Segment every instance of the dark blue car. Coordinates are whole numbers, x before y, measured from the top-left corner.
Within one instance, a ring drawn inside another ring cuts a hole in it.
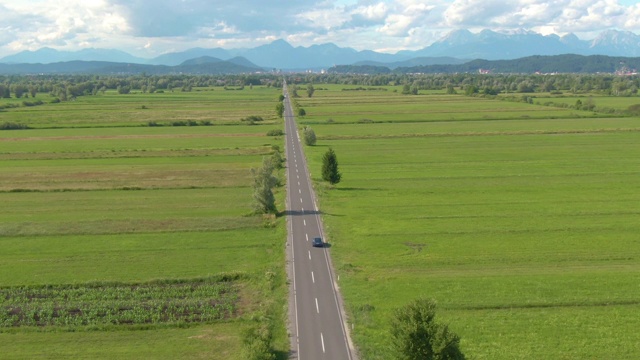
[[[313,237],[312,243],[313,247],[323,247],[324,245],[323,241],[321,237],[315,237],[314,239]]]

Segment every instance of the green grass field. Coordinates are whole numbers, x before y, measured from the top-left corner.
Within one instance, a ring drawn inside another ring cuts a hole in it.
[[[636,118],[600,118],[595,113],[457,96],[430,95],[406,96],[390,92],[345,92],[335,89],[316,92],[318,97],[297,99],[308,115],[300,123],[312,126],[318,137],[318,145],[306,149],[334,259],[353,328],[354,339],[364,359],[393,359],[389,343],[391,311],[418,297],[434,298],[438,304],[438,317],[462,337],[461,348],[470,359],[635,359],[640,351],[640,320],[636,315],[640,309],[640,220],[640,176],[640,120]],[[343,178],[334,189],[320,182],[321,157],[329,146],[336,151]],[[369,112],[372,120],[390,123],[357,123]],[[483,112],[493,115],[483,120]],[[319,121],[331,117],[336,122]],[[445,110],[452,119],[444,119]]]
[[[0,131],[0,202],[4,210],[0,222],[0,292],[3,296],[0,318],[0,346],[4,358],[195,358],[242,359],[242,331],[259,324],[268,324],[274,332],[274,349],[282,359],[289,346],[285,327],[286,291],[284,268],[285,220],[252,214],[251,167],[257,167],[276,147],[283,148],[283,138],[265,136],[268,130],[282,126],[274,111],[280,90],[262,87],[240,91],[208,90],[170,93],[84,96],[69,102],[5,109],[0,115],[0,120],[26,124],[34,129]],[[211,121],[211,126],[167,126],[174,120]],[[240,120],[251,115],[263,116],[265,124],[250,126]],[[284,207],[284,191],[277,190],[278,208]],[[223,274],[231,274],[230,280],[218,283]],[[151,120],[166,126],[146,127]]]
[[[469,359],[635,359],[640,352],[637,314],[640,309],[640,225],[639,164],[640,119],[632,117],[610,117],[592,112],[423,91],[419,96],[400,95],[401,87],[363,91],[342,91],[355,85],[319,85],[314,97],[296,99],[308,114],[298,122],[313,127],[319,144],[306,150],[355,339],[363,359],[393,359],[389,336],[391,311],[422,295],[438,301],[438,316],[462,337],[462,349]],[[4,109],[0,121],[30,125],[30,130],[0,131],[0,249],[0,293],[3,299],[0,344],[3,358],[193,358],[242,359],[242,331],[263,322],[273,326],[275,351],[284,359],[289,346],[285,329],[284,220],[251,215],[251,167],[256,167],[283,139],[265,136],[268,130],[282,127],[274,112],[279,89],[256,87],[239,91],[201,89],[191,92],[84,96],[70,102]],[[333,189],[319,180],[321,157],[328,147],[335,148],[344,180]],[[595,97],[596,106],[626,109],[637,99]],[[208,308],[179,301],[190,290],[209,298]],[[248,126],[239,119],[253,115],[264,117],[264,125]],[[553,98],[549,101],[573,103],[581,97]],[[196,126],[170,126],[173,121],[195,122]],[[279,208],[284,208],[284,192],[278,190]],[[152,313],[153,306],[177,311]],[[217,284],[223,274],[231,274],[231,280]],[[216,304],[227,306],[230,312],[217,312]],[[79,297],[79,302],[59,300],[64,297]],[[214,318],[196,318],[201,312]]]
[[[615,108],[613,109],[625,110],[629,108],[629,106],[640,104],[640,100],[637,96],[629,97],[599,96],[589,96],[587,93],[581,96],[577,96],[569,94],[565,94],[561,96],[536,96],[535,101],[542,103],[549,101],[557,103],[564,103],[568,105],[575,105],[579,99],[582,103],[590,99],[597,107]]]
[[[504,120],[508,121],[538,119],[544,120],[566,118],[587,118],[596,116],[592,112],[565,109],[539,105],[531,105],[523,108],[523,104],[518,102],[500,101],[491,100],[480,97],[467,97],[459,95],[447,95],[442,92],[431,92],[413,96],[402,95],[400,92],[376,90],[364,91],[344,91],[340,88],[334,86],[324,90],[317,91],[312,98],[301,97],[298,101],[300,107],[304,108],[307,114],[300,122],[304,124],[389,122],[393,123],[416,122],[446,122],[496,120]]]
[[[2,117],[10,117],[13,122],[28,125],[35,128],[68,127],[102,127],[145,126],[151,121],[164,125],[177,121],[210,121],[212,125],[235,124],[242,118],[253,115],[262,116],[266,122],[274,123],[277,117],[274,109],[280,89],[261,87],[239,91],[228,91],[218,87],[214,88],[196,88],[193,92],[170,91],[150,94],[137,92],[127,94],[118,94],[114,91],[108,91],[103,94],[94,96],[82,96],[70,101],[53,104],[48,103],[54,98],[47,94],[39,94],[31,101],[43,100],[44,105],[29,107],[20,107],[8,110]],[[0,105],[7,103],[22,103],[14,99],[1,99]]]

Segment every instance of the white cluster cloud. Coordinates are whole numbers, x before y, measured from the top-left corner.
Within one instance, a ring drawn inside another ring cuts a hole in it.
[[[46,46],[69,50],[87,47],[118,48],[144,57],[196,46],[211,47],[215,46],[236,47],[254,46],[280,38],[286,39],[296,45],[330,42],[359,49],[395,51],[405,48],[420,48],[428,45],[449,31],[457,29],[477,30],[487,28],[498,30],[528,29],[545,33],[575,33],[586,38],[609,28],[636,32],[640,30],[640,5],[624,0],[469,0],[277,0],[266,3],[260,0],[59,0],[55,2],[44,0],[2,0],[0,7],[0,57],[23,50],[33,50]]]
[[[444,18],[446,25],[456,28],[468,27],[479,28],[500,28],[505,29],[522,28],[533,29],[542,28],[553,29],[558,33],[591,33],[610,28],[614,28],[630,30],[638,30],[638,26],[628,26],[628,20],[637,18],[637,5],[635,14],[631,11],[632,7],[621,5],[618,0],[552,0],[548,1],[534,0],[517,0],[506,2],[498,0],[455,0],[444,13]]]
[[[420,21],[425,19],[436,6],[428,4],[429,2],[417,0],[397,0],[394,4],[393,11],[390,11],[385,20],[385,24],[378,31],[382,33],[391,36],[400,37],[407,36],[411,30],[425,25]]]

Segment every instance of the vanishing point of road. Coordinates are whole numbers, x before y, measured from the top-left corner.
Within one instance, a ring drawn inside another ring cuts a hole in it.
[[[287,182],[288,239],[287,244],[288,270],[290,283],[290,328],[292,349],[290,358],[301,360],[357,360],[349,336],[337,283],[332,270],[330,255],[327,247],[313,247],[311,241],[316,237],[324,237],[321,221],[302,148],[300,142],[290,101],[285,84],[284,89],[284,112],[286,140]]]

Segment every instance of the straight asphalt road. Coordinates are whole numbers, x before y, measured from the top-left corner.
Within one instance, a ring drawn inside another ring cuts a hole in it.
[[[290,288],[290,309],[292,350],[291,358],[301,360],[329,359],[334,360],[356,360],[355,353],[352,348],[342,309],[342,302],[332,270],[327,244],[323,247],[312,247],[312,239],[319,236],[324,239],[321,221],[310,180],[306,162],[296,128],[295,119],[285,85],[284,113],[286,137],[287,189],[287,208],[289,232],[288,239],[288,252]]]

